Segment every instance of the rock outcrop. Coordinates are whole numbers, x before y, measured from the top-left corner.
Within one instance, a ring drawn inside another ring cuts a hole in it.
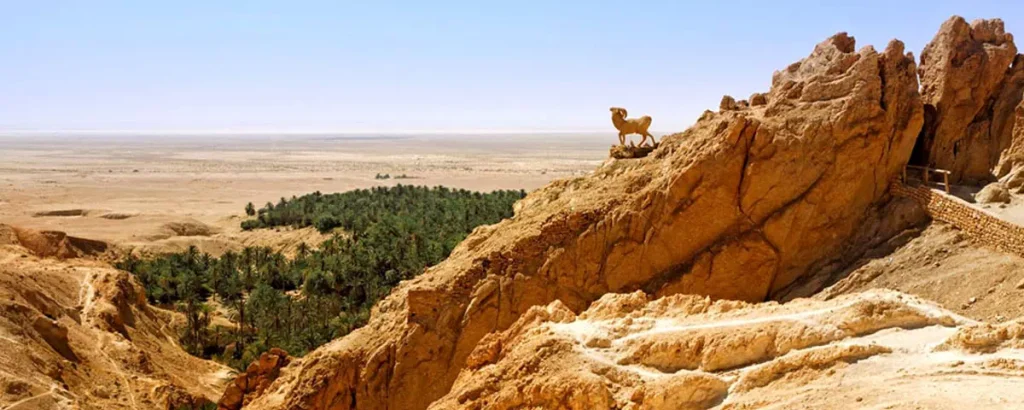
[[[943,349],[958,350],[974,353],[992,353],[1004,348],[1013,349],[1024,349],[1024,320],[1019,319],[1014,321],[999,324],[977,323],[960,329],[939,347]]]
[[[100,261],[89,259],[60,260],[61,252],[39,252],[49,249],[82,251],[89,248],[77,245],[69,236],[53,235],[0,225],[0,368],[0,408],[33,408],[174,409],[211,403],[223,392],[229,369],[225,366],[189,355],[177,344],[178,328],[185,320],[179,314],[150,306],[146,302],[144,289],[127,272],[119,271]],[[46,259],[37,255],[53,255]]]
[[[70,236],[63,232],[57,231],[40,231],[29,229],[12,227],[0,223],[0,244],[19,245],[40,257],[53,257],[64,259],[99,255],[107,251],[109,247],[107,243],[95,240]]]
[[[228,386],[224,394],[218,403],[218,410],[236,410],[241,409],[249,397],[259,396],[280,374],[280,369],[290,363],[292,359],[283,349],[273,348],[266,352],[262,353],[259,358],[248,366],[245,372],[238,375]]]
[[[1019,56],[1011,34],[1005,32],[1002,20],[977,20],[969,24],[961,17],[955,16],[943,24],[935,37],[925,48],[921,55],[920,72],[923,100],[926,105],[926,120],[916,158],[931,166],[951,171],[951,182],[985,182],[1004,176],[1012,166],[1008,160],[1001,158],[1014,139],[1015,110],[1021,101],[1024,90],[1024,56]]]
[[[642,158],[647,156],[657,148],[657,142],[652,145],[635,146],[633,145],[614,145],[610,148],[609,157],[617,159],[629,159]]]
[[[974,195],[975,202],[984,204],[989,203],[1011,203],[1011,196],[1009,191],[1001,182],[995,182],[987,185]]]
[[[578,316],[557,301],[545,307],[533,307],[506,331],[486,336],[471,355],[449,394],[431,405],[430,409],[708,409],[727,400],[732,404],[758,402],[764,387],[782,384],[787,380],[823,378],[861,360],[902,350],[921,349],[920,355],[927,356],[929,343],[936,343],[968,320],[911,296],[889,291],[874,291],[823,301],[800,300],[783,305],[716,301],[691,295],[676,295],[654,300],[642,293],[606,295]],[[919,333],[931,339],[901,335],[911,342],[899,345],[867,336],[882,331],[901,333],[900,329],[927,329]],[[890,370],[886,377],[901,378],[906,376]],[[942,365],[930,370],[944,372]],[[832,406],[809,406],[813,408],[836,408]],[[799,409],[806,406],[780,406]]]
[[[1000,160],[994,175],[1009,189],[1017,193],[1024,193],[1024,102],[1018,104],[1013,113],[1011,139],[1009,147],[1001,153]],[[1024,59],[1019,59],[1021,67],[1024,67]]]
[[[817,45],[810,56],[775,74],[769,93],[718,113],[706,113],[689,131],[665,137],[649,157],[625,161],[609,160],[589,176],[555,182],[518,202],[515,216],[496,225],[478,228],[443,262],[397,288],[375,307],[368,325],[309,354],[285,368],[271,387],[245,408],[368,409],[422,409],[447,393],[456,379],[479,342],[486,334],[507,329],[532,308],[560,300],[567,318],[607,293],[642,290],[655,296],[684,293],[759,302],[806,274],[840,268],[872,241],[883,240],[909,222],[880,214],[897,215],[886,191],[909,158],[924,118],[913,57],[895,40],[881,54],[869,46],[856,51],[854,39],[842,32]],[[704,387],[694,396],[711,403],[721,392],[721,384],[712,379],[692,381]],[[674,403],[673,383],[651,388],[649,402]]]

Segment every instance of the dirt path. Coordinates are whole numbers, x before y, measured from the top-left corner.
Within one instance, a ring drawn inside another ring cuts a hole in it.
[[[81,310],[82,324],[92,329],[92,321],[89,314],[95,305],[96,291],[92,282],[95,278],[94,273],[86,273],[80,285],[79,296],[79,305],[82,306]],[[95,348],[106,361],[110,363],[111,368],[122,382],[131,402],[132,408],[138,408],[134,392],[130,381],[121,365],[116,361],[104,350],[104,346],[112,344],[104,342],[105,338],[101,336],[95,339],[97,343]]]
[[[81,316],[83,320],[83,324],[87,325],[91,324],[88,314],[92,309],[94,305],[95,293],[95,289],[92,283],[93,277],[93,273],[86,273],[80,285],[79,296],[79,305],[82,306],[81,311]]]
[[[114,360],[109,355],[103,348],[104,343],[98,341],[97,349],[100,353],[111,365],[113,370],[116,371],[116,375],[120,378],[131,402],[132,408],[138,408],[134,392],[130,383],[130,381],[127,377],[122,367]]]

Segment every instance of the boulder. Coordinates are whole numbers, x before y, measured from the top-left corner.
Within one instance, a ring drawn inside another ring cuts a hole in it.
[[[720,103],[720,111],[727,111],[738,110],[739,106],[735,99],[728,95],[724,95]]]
[[[919,71],[921,80],[922,98],[930,114],[921,136],[922,159],[926,158],[929,166],[951,171],[951,182],[981,182],[994,180],[1002,175],[998,168],[1009,167],[1006,162],[1000,165],[1002,153],[1011,145],[1014,123],[1014,110],[1020,102],[1024,88],[1024,64],[1012,64],[1018,57],[1012,34],[1005,33],[1002,19],[977,20],[969,25],[962,17],[954,16],[942,24],[938,33],[922,52]]]
[[[892,41],[882,53],[869,46],[856,51],[854,38],[841,32],[818,45],[808,57],[775,74],[763,110],[729,110],[735,103],[723,98],[723,112],[706,114],[689,130],[663,138],[657,150],[647,157],[628,161],[607,161],[589,176],[555,181],[518,202],[514,216],[494,226],[477,229],[443,261],[416,278],[403,282],[375,306],[368,325],[297,360],[260,396],[247,405],[247,409],[305,408],[422,409],[447,393],[466,363],[488,363],[495,349],[470,354],[486,334],[507,329],[532,308],[559,300],[570,313],[580,312],[605,293],[641,291],[659,296],[686,292],[718,299],[765,300],[804,275],[843,268],[876,241],[882,241],[903,230],[883,217],[890,200],[887,189],[908,160],[924,119],[914,60],[899,41]],[[589,405],[600,406],[608,402],[600,384],[590,385],[593,396],[579,395]]]
[[[1009,190],[1001,183],[997,182],[995,183],[991,183],[975,194],[974,198],[977,203],[987,204],[988,203],[1010,203],[1011,197]]]
[[[609,157],[617,159],[632,159],[645,157],[655,150],[657,147],[657,142],[653,145],[646,145],[641,146],[629,145],[613,145],[610,149]]]
[[[257,396],[269,387],[274,380],[280,375],[280,369],[290,363],[293,359],[287,352],[279,348],[273,348],[263,353],[247,367],[246,371],[239,374],[233,382],[229,383],[217,404],[218,410],[239,410],[253,397]]]
[[[749,101],[751,106],[762,106],[767,104],[767,99],[765,95],[761,93],[754,93],[749,97]]]
[[[185,389],[175,385],[164,385],[156,388],[154,392],[157,397],[162,397],[163,407],[168,410],[193,409],[205,409],[210,408],[215,405],[208,399],[202,396],[192,393]]]

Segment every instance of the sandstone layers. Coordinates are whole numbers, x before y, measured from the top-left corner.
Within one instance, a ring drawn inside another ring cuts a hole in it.
[[[887,188],[909,159],[924,118],[914,58],[895,40],[881,53],[868,46],[857,51],[853,38],[840,33],[818,45],[808,57],[775,74],[770,91],[744,104],[729,104],[720,113],[708,113],[688,131],[664,138],[656,151],[644,159],[607,162],[589,176],[555,182],[520,201],[514,218],[475,231],[444,261],[417,278],[403,283],[375,308],[369,325],[312,353],[283,369],[280,378],[246,408],[367,409],[421,409],[447,394],[479,341],[489,333],[506,329],[533,307],[560,301],[567,313],[580,312],[604,294],[642,290],[655,296],[688,293],[760,302],[805,274],[841,268],[848,258],[877,238],[884,238],[920,217],[889,198]]]
[[[651,301],[644,293],[605,295],[579,316],[558,302],[531,309],[506,331],[489,335],[479,343],[449,394],[432,404],[430,409],[650,409],[765,408],[770,404],[777,408],[973,408],[991,398],[1010,399],[1023,393],[977,389],[970,395],[960,394],[962,386],[999,378],[1010,387],[1024,387],[1024,363],[999,347],[1020,346],[1024,336],[1016,321],[1002,326],[978,325],[915,297],[891,291],[872,291],[824,301],[800,300],[783,305],[716,301],[691,295],[674,295]]]

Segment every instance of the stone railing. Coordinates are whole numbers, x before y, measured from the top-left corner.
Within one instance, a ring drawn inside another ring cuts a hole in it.
[[[923,185],[913,186],[898,181],[891,184],[891,191],[893,195],[912,199],[922,205],[929,216],[934,219],[953,225],[980,243],[994,247],[1002,251],[1024,256],[1024,227],[1006,221],[995,215],[973,206],[965,201]]]

